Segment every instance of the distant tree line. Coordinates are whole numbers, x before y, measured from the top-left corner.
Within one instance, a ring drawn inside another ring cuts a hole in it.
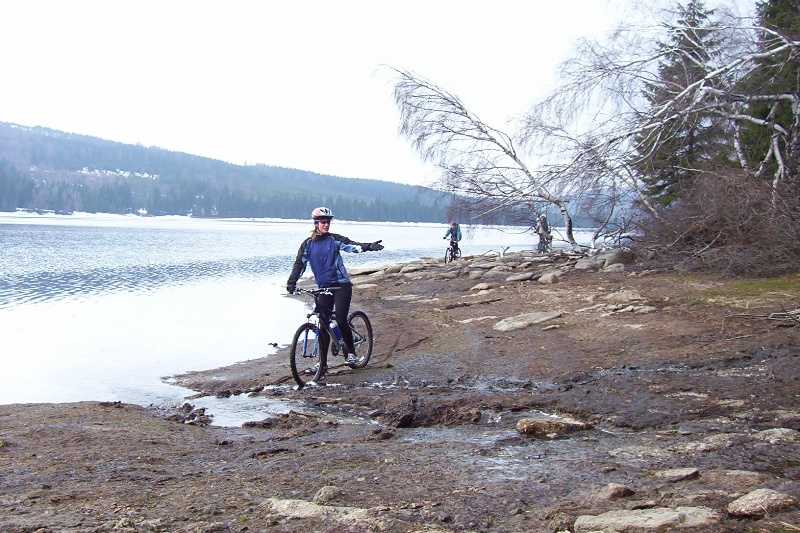
[[[202,157],[154,148],[123,144],[85,136],[68,134],[39,127],[32,128],[0,123],[0,211],[13,211],[18,208],[66,213],[74,212],[163,215],[188,215],[201,217],[260,218],[307,218],[314,206],[325,205],[333,209],[337,217],[350,220],[413,222],[444,222],[451,197],[434,191],[396,183],[321,175],[305,171],[264,165],[242,166]]]
[[[325,205],[332,208],[338,218],[350,220],[413,222],[441,222],[446,218],[445,209],[437,205],[426,205],[414,199],[391,202],[378,198],[370,200],[335,194],[317,195],[307,193],[289,194],[254,194],[185,179],[169,184],[160,183],[158,179],[139,177],[104,176],[101,180],[81,177],[70,180],[42,180],[26,176],[7,161],[0,160],[0,211],[13,211],[18,208],[36,210],[50,210],[60,213],[80,212],[125,214],[134,213],[153,215],[188,215],[201,217],[250,218],[307,218],[314,206]]]

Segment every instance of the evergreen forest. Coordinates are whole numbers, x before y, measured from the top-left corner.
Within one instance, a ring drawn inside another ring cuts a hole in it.
[[[0,123],[0,211],[31,210],[66,214],[74,212],[157,215],[188,215],[198,217],[307,219],[312,208],[321,205],[329,206],[339,218],[349,220],[411,222],[443,222],[448,216],[449,197],[429,189],[389,182],[322,175],[306,171],[265,165],[244,166],[159,148],[125,144],[38,127]]]

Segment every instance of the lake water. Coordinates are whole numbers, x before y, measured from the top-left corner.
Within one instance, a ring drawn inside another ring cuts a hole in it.
[[[284,287],[300,242],[307,236],[311,226],[307,221],[267,220],[212,220],[183,217],[146,217],[78,214],[70,216],[0,213],[0,404],[89,401],[115,401],[168,408],[180,405],[194,392],[169,384],[167,377],[190,371],[214,368],[276,354],[271,344],[285,345],[306,315],[302,301],[286,296]],[[383,240],[385,251],[343,255],[348,268],[372,267],[443,255],[445,224],[358,223],[335,220],[331,230],[361,242]],[[461,226],[466,233],[461,247],[466,256],[507,248],[512,251],[535,249],[535,239],[521,228]],[[244,421],[261,419],[281,407],[264,405],[264,398],[193,399],[194,406],[207,408],[218,425],[238,425]]]

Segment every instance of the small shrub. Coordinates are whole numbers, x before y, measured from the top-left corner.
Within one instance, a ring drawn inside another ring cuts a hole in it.
[[[725,275],[772,276],[800,271],[800,199],[774,198],[769,183],[739,174],[727,175],[714,174],[697,179],[682,200],[664,209],[661,220],[652,219],[644,229],[643,236],[637,245],[640,256],[650,256],[654,263],[687,271],[703,271]]]

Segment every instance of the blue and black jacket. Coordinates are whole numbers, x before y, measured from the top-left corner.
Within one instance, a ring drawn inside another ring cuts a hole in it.
[[[309,237],[301,244],[294,263],[292,272],[288,280],[288,285],[295,285],[310,264],[318,288],[325,288],[351,282],[341,256],[340,251],[359,253],[369,246],[365,243],[358,243],[342,235],[331,233],[317,235],[316,241]]]
[[[449,226],[445,234],[445,239],[449,236],[451,241],[459,242],[462,238],[462,233],[460,227],[460,225],[456,224],[455,229]]]

